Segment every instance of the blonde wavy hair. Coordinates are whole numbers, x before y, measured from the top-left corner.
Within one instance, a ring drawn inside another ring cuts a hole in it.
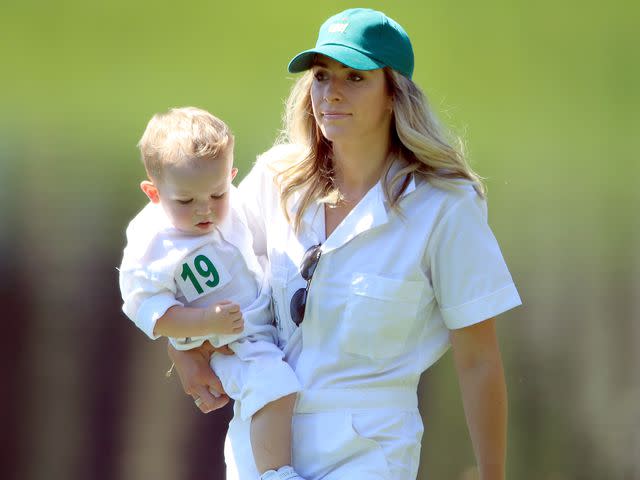
[[[412,80],[385,66],[384,71],[389,92],[393,98],[393,116],[390,152],[383,175],[383,190],[390,207],[399,212],[399,200],[409,183],[409,173],[425,178],[435,186],[450,189],[461,183],[471,183],[479,196],[485,198],[485,189],[481,177],[472,170],[465,158],[463,142],[445,130],[434,115],[423,92]],[[276,144],[294,144],[300,148],[295,157],[288,159],[284,168],[278,170],[275,178],[280,188],[281,203],[287,220],[293,224],[294,230],[298,231],[303,213],[313,201],[340,198],[333,181],[332,151],[331,142],[324,138],[313,116],[311,97],[311,86],[314,73],[309,69],[295,82],[286,103],[283,129]],[[302,191],[301,200],[292,218],[287,208],[288,202],[294,193]],[[406,165],[389,180],[388,173],[395,158],[404,160]],[[399,188],[395,188],[401,180],[405,180]]]

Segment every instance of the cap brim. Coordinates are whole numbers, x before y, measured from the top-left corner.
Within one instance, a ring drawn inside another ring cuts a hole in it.
[[[376,61],[357,50],[346,46],[327,44],[300,53],[291,60],[288,66],[289,73],[298,73],[310,69],[313,65],[314,59],[316,54],[321,54],[331,58],[351,68],[359,70],[372,70],[384,67],[386,65]]]

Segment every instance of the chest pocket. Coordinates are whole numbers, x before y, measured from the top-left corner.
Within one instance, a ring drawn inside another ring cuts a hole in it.
[[[341,348],[346,352],[376,358],[387,358],[397,356],[405,352],[411,331],[415,331],[421,297],[427,285],[423,282],[392,279],[370,274],[357,274],[353,274],[349,293],[340,328],[340,337]]]
[[[189,303],[226,285],[231,279],[231,275],[221,262],[217,253],[212,246],[207,245],[186,257],[178,265],[174,273],[174,279],[180,292],[186,298]]]

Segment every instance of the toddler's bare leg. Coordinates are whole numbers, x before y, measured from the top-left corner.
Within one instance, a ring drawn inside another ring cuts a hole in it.
[[[268,470],[276,470],[280,467],[291,464],[291,423],[294,406],[297,394],[294,393],[281,398],[266,405],[253,416],[251,423],[251,443],[257,469],[261,474]]]

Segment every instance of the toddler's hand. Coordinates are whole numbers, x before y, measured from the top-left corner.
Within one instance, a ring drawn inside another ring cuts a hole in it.
[[[230,301],[221,301],[206,309],[204,314],[206,323],[211,327],[211,334],[238,334],[242,332],[244,328],[244,322],[239,305]]]

